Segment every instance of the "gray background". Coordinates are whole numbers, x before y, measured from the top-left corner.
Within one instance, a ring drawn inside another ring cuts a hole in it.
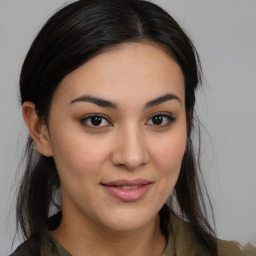
[[[198,109],[201,120],[209,133],[203,132],[203,170],[208,188],[212,199],[215,211],[218,236],[224,239],[234,239],[243,244],[249,241],[256,244],[256,173],[255,169],[256,161],[256,74],[256,28],[256,0],[159,0],[154,2],[166,8],[189,33],[198,49],[202,62],[205,77],[203,89],[198,92]],[[14,207],[13,200],[16,184],[15,175],[24,143],[26,132],[21,116],[21,109],[18,104],[18,96],[17,92],[19,72],[27,50],[38,30],[55,10],[68,1],[62,0],[0,0],[0,115],[1,119],[0,146],[0,168],[1,172],[0,187],[0,255],[5,255],[11,252],[11,245],[15,230]],[[20,241],[16,240],[14,246],[15,248]]]

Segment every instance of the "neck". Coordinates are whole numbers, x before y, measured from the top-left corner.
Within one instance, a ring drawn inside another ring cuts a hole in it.
[[[159,222],[160,220],[158,215],[148,224],[136,230],[130,231],[114,231],[107,228],[103,228],[92,222],[81,223],[78,218],[74,219],[70,216],[66,216],[63,212],[63,214],[60,226],[52,232],[57,241],[73,255],[79,256],[86,255],[94,255],[117,256],[121,255],[126,256],[151,256],[161,256],[166,246],[166,239],[161,232]]]

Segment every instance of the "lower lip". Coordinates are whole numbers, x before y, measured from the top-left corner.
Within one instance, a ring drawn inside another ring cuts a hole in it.
[[[145,184],[138,188],[134,189],[123,189],[119,187],[113,186],[109,186],[103,185],[104,188],[113,196],[117,198],[122,201],[129,202],[131,202],[136,201],[140,199],[146,194],[149,189],[151,185],[152,184]]]

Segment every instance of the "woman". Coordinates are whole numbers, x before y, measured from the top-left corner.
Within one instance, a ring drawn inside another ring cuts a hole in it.
[[[12,255],[160,255],[245,255],[236,243],[217,240],[216,236],[206,217],[206,210],[202,192],[198,178],[200,174],[195,162],[191,137],[194,124],[195,91],[200,83],[200,65],[197,53],[191,41],[172,17],[159,7],[149,2],[137,0],[80,0],[65,7],[52,16],[41,30],[31,46],[23,65],[20,78],[20,93],[24,119],[30,134],[27,145],[27,165],[19,190],[17,206],[17,222],[27,240]]]

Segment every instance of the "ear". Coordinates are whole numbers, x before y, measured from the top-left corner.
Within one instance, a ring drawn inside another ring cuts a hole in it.
[[[38,116],[35,109],[35,104],[31,102],[24,102],[22,107],[23,117],[29,132],[33,140],[36,145],[37,149],[42,155],[47,156],[47,157],[52,156],[52,152],[51,145],[49,137],[48,129],[44,121],[40,118]]]

